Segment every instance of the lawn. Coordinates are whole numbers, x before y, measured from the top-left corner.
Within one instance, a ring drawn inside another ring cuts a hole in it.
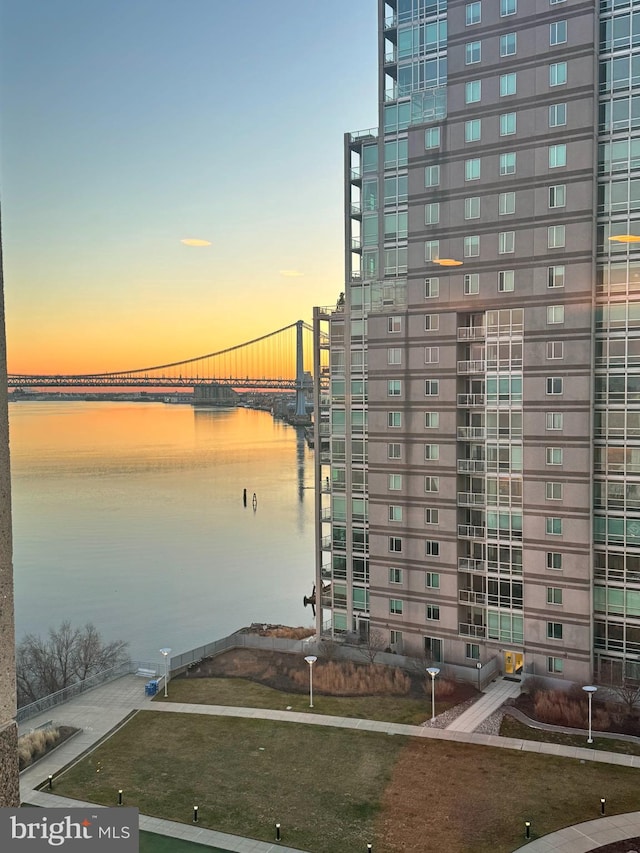
[[[431,717],[430,696],[420,699],[398,696],[337,697],[314,693],[314,708],[309,708],[309,694],[283,692],[242,678],[212,678],[177,679],[170,682],[168,700],[159,694],[155,700],[184,703],[205,704],[301,711],[311,713],[419,725]],[[436,712],[442,713],[453,705],[445,699],[436,699]]]
[[[606,797],[608,815],[638,809],[638,771],[608,765],[430,739],[409,738],[325,727],[199,715],[154,713],[143,710],[98,749],[55,781],[55,793],[112,805],[122,787],[125,805],[136,805],[142,813],[190,823],[194,804],[198,805],[201,826],[273,842],[275,821],[282,824],[282,843],[315,853],[332,853],[365,850],[369,840],[377,853],[508,853],[523,844],[524,820],[531,820],[533,837],[599,816],[600,796]]]
[[[193,843],[184,840],[141,831],[139,835],[139,853],[231,853],[222,849]]]
[[[552,732],[531,727],[507,715],[503,719],[500,731],[501,736],[513,738],[531,740],[573,746],[587,747],[617,753],[633,755],[640,755],[640,744],[617,739],[598,737],[598,732],[593,732],[593,744],[587,745],[585,735],[566,734],[561,732]]]

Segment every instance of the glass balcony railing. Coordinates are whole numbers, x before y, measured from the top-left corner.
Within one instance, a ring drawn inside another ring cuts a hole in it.
[[[486,626],[466,623],[459,623],[459,635],[465,637],[486,638]]]
[[[462,538],[477,539],[485,539],[485,527],[483,526],[464,524],[458,524],[458,536]]]
[[[486,605],[486,593],[469,590],[459,590],[458,600],[460,604],[482,605]]]
[[[457,405],[461,407],[466,407],[485,406],[486,394],[463,394],[457,394]]]
[[[457,428],[457,438],[460,440],[483,440],[486,436],[486,428],[483,426],[463,426]]]
[[[462,572],[484,572],[486,569],[486,561],[468,557],[458,557],[458,570]]]
[[[375,127],[357,131],[350,132],[349,136],[351,142],[357,142],[361,140],[370,139],[374,139],[378,137],[378,129],[379,128]]]
[[[484,373],[486,368],[486,362],[483,360],[471,360],[467,361],[457,361],[457,374]]]
[[[484,506],[486,502],[486,493],[466,492],[457,492],[457,506]]]
[[[486,469],[486,464],[485,460],[465,459],[457,459],[457,471],[461,474],[467,474],[484,473]]]
[[[481,340],[485,338],[485,327],[473,326],[471,327],[459,327],[457,331],[457,337],[459,341],[476,340]]]

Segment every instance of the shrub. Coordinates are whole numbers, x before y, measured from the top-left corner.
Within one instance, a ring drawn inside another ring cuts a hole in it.
[[[21,770],[29,766],[36,760],[46,753],[49,747],[56,743],[60,737],[60,733],[59,729],[41,729],[29,733],[20,737],[18,741],[18,747],[19,769]]]
[[[352,696],[367,695],[404,695],[409,692],[411,681],[400,669],[370,665],[357,665],[352,662],[332,662],[320,663],[313,669],[314,689],[332,695]],[[303,688],[309,685],[309,675],[307,671],[293,668],[287,673],[294,683]]]
[[[538,720],[551,724],[583,729],[588,728],[588,705],[582,697],[574,698],[567,692],[559,690],[547,690],[536,693],[534,700],[535,714]],[[596,730],[607,730],[610,726],[610,717],[606,710],[600,707],[594,707],[592,715],[592,728]]]

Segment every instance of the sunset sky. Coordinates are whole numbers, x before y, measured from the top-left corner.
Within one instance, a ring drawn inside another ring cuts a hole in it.
[[[343,288],[342,158],[343,132],[376,126],[376,1],[370,0],[179,0],[0,0],[0,177],[9,371],[13,373],[74,373],[128,369],[195,356],[249,340],[300,319],[311,320],[313,305],[331,305]],[[186,246],[186,237],[210,241],[210,246]]]

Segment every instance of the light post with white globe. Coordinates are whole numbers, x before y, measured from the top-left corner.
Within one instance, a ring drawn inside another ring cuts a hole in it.
[[[597,687],[590,685],[581,688],[587,693],[588,697],[588,735],[587,744],[593,744],[592,731],[592,698],[593,694],[597,691]]]
[[[313,655],[305,656],[305,661],[309,664],[310,684],[310,700],[309,707],[313,709],[313,664],[317,661],[317,657]]]
[[[168,695],[167,685],[168,677],[168,658],[172,650],[171,648],[166,647],[159,650],[162,655],[163,655],[165,663],[164,691],[164,697],[166,698]]]
[[[435,678],[439,673],[441,669],[434,667],[429,667],[426,671],[431,677],[431,693],[432,715],[431,717],[432,721],[435,720]]]

